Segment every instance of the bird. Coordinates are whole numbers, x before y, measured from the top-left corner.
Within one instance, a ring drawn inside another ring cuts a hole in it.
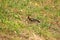
[[[40,21],[38,19],[32,18],[29,16],[27,17],[30,22],[34,22],[35,24],[35,22],[40,23]]]

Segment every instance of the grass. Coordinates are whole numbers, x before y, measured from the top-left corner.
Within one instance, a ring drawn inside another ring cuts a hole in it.
[[[8,40],[29,40],[29,39],[31,36],[29,36],[30,35],[34,33],[36,34],[34,35],[39,35],[40,38],[42,35],[43,38],[41,39],[48,40],[60,40],[60,34],[59,36],[60,32],[60,24],[59,26],[60,22],[60,0],[2,0],[4,1],[0,0],[0,33],[1,35],[0,36],[3,36],[2,39],[5,40],[3,39]],[[40,20],[41,22],[37,25],[33,23],[29,24],[31,23],[26,23],[26,21],[24,21],[28,18],[25,18],[29,15],[31,15],[31,17],[35,18]],[[25,36],[24,37],[20,36],[20,32],[21,33],[22,33],[21,36],[22,34],[23,36],[23,32]],[[28,34],[28,37],[28,38],[25,38],[27,35]],[[36,39],[32,38],[34,39],[33,40],[38,40]],[[6,38],[4,38],[5,35]],[[10,36],[9,37],[9,38],[6,37]],[[24,33],[28,33],[26,34]],[[27,32],[28,31],[30,32]],[[31,40],[33,39],[30,39]]]

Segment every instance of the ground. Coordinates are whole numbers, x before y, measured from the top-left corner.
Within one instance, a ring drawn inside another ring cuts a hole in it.
[[[0,0],[0,40],[60,40],[60,0]],[[40,20],[40,23],[37,23],[28,21],[28,17],[27,19],[28,15],[32,16],[30,17],[33,18]]]

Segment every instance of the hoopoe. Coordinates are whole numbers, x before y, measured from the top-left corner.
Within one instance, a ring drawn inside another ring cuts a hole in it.
[[[37,19],[32,18],[29,16],[27,17],[30,22],[35,22],[39,23],[41,22]]]

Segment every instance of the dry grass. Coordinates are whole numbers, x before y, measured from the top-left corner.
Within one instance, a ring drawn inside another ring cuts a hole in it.
[[[60,0],[0,0],[0,40],[60,40]],[[27,23],[27,19],[28,21],[27,16],[29,15],[33,18],[39,19],[41,21],[37,26],[36,23]]]

